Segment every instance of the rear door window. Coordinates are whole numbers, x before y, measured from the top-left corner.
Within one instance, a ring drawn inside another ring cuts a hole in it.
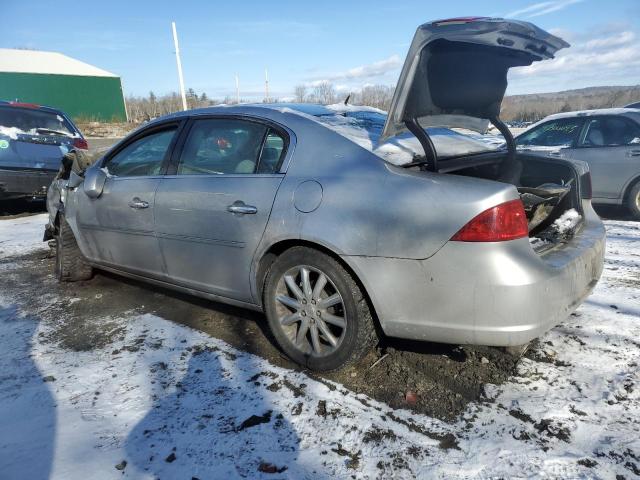
[[[591,147],[608,146],[617,146],[636,145],[640,144],[640,127],[632,121],[626,118],[620,117],[611,116],[607,117],[601,117],[588,120],[587,125],[579,146]]]
[[[573,145],[576,141],[584,120],[577,118],[567,118],[563,119],[553,120],[542,124],[525,133],[518,137],[516,141],[518,145],[523,146],[569,147]]]
[[[268,126],[259,123],[235,119],[202,119],[195,121],[189,133],[181,153],[177,171],[177,175],[214,175],[237,174],[272,173],[277,171],[285,146],[284,138]]]
[[[137,138],[127,145],[113,156],[107,160],[106,167],[110,175],[125,177],[150,176],[161,175],[162,166],[174,136],[175,136],[177,129],[176,125],[171,127],[151,133],[141,138]]]

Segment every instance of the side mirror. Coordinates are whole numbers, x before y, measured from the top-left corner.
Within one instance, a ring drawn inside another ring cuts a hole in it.
[[[70,173],[69,178],[67,182],[67,187],[70,188],[75,188],[79,186],[84,180],[84,178],[72,170]]]
[[[107,175],[102,169],[94,167],[86,170],[85,175],[83,188],[86,195],[90,198],[94,199],[98,198],[101,194],[103,190]]]

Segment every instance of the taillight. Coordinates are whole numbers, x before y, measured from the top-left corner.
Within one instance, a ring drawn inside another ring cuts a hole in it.
[[[88,150],[89,147],[87,141],[83,138],[76,138],[75,140],[74,138],[73,146],[78,149],[87,150]]]
[[[528,236],[528,224],[523,204],[520,200],[512,200],[493,207],[479,214],[469,222],[450,239],[454,241],[471,242],[495,242],[512,240]]]

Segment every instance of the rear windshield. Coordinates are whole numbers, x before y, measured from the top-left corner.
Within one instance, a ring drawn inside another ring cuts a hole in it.
[[[409,132],[405,132],[380,143],[379,141],[387,116],[386,112],[372,108],[362,107],[344,107],[340,105],[329,105],[328,109],[335,110],[333,114],[315,115],[316,120],[326,126],[372,152],[390,163],[397,165],[403,165],[414,161],[416,157],[423,154],[422,148],[416,137]],[[504,147],[504,139],[498,132],[483,135],[472,131],[442,126],[426,128],[440,158],[444,158],[486,152]]]
[[[47,135],[58,134],[70,136],[74,136],[76,132],[70,122],[60,115],[51,112],[33,109],[10,106],[0,106],[0,133],[12,132],[14,134],[24,133],[34,135]]]

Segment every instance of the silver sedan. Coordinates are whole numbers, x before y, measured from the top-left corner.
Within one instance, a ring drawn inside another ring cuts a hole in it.
[[[568,44],[528,23],[495,19],[451,19],[419,26],[400,77],[390,113],[350,106],[276,105],[225,106],[177,113],[149,123],[113,147],[100,161],[83,171],[71,170],[57,185],[59,194],[51,203],[48,233],[57,239],[56,277],[62,281],[87,280],[95,267],[222,302],[264,311],[279,347],[295,361],[313,370],[332,370],[358,361],[382,335],[441,342],[512,346],[524,344],[567,317],[593,288],[603,269],[604,228],[591,208],[589,170],[583,162],[552,159],[516,151],[512,136],[498,117],[508,69],[548,58]],[[506,135],[508,149],[493,148],[474,133],[486,130],[487,119]]]

